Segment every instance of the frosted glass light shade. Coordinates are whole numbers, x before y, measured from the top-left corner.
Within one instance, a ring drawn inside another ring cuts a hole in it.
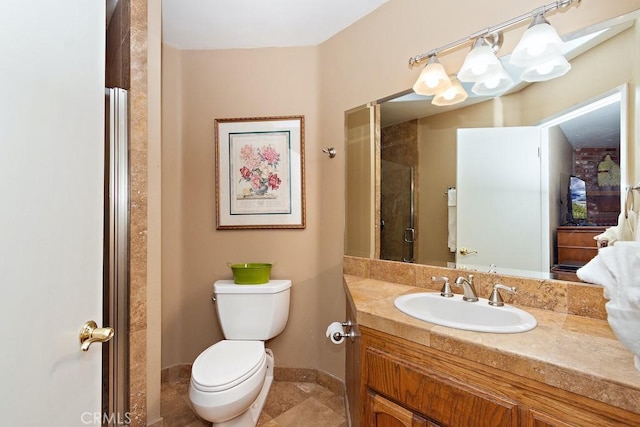
[[[476,82],[471,89],[474,94],[482,96],[495,96],[503,93],[514,84],[513,80],[506,71],[503,70],[500,74],[481,81]]]
[[[456,77],[461,81],[466,82],[475,82],[487,79],[497,75],[504,71],[502,65],[489,45],[485,42],[484,38],[480,37],[475,41],[471,50],[467,55],[463,64]]]
[[[436,95],[432,101],[432,104],[438,106],[443,106],[452,105],[463,102],[467,99],[468,95],[458,80],[458,79],[453,78],[451,87]]]
[[[542,15],[537,15],[534,19],[531,25],[525,32],[510,57],[510,63],[517,66],[528,67],[547,62],[562,55],[562,47],[563,43],[556,31]]]
[[[438,61],[436,57],[432,56],[425,67],[421,72],[413,87],[414,92],[418,94],[427,96],[436,95],[450,88],[452,84],[443,66]]]
[[[571,68],[571,64],[562,55],[543,63],[526,68],[521,75],[521,80],[529,82],[537,82],[550,80],[561,76],[567,73]]]

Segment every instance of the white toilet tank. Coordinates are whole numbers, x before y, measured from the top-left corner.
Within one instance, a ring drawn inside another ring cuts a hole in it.
[[[218,316],[225,338],[229,340],[256,340],[265,341],[276,336],[282,332],[288,320],[291,282],[290,280],[270,280],[267,284],[253,285],[239,285],[230,280],[219,280],[214,283],[214,291]]]

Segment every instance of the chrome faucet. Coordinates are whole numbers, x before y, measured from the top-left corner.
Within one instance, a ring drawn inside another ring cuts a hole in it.
[[[489,298],[488,304],[494,306],[500,307],[504,306],[504,302],[502,297],[499,291],[501,289],[506,291],[510,293],[516,293],[516,287],[508,287],[502,284],[496,283],[494,285],[493,290]]]
[[[444,282],[443,286],[442,286],[440,294],[442,297],[446,297],[449,298],[454,297],[454,294],[451,289],[449,282],[449,278],[447,277],[438,277],[432,276],[431,279],[435,282]]]
[[[463,300],[470,302],[478,302],[478,297],[474,286],[473,279],[473,275],[470,274],[468,279],[462,276],[458,277],[455,282],[455,286],[463,288]]]

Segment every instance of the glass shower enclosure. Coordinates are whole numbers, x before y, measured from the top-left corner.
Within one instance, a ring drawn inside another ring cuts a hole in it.
[[[415,216],[415,168],[388,160],[381,160],[381,167],[380,216],[381,220],[380,227],[380,259],[407,262],[415,262],[416,243],[417,237]]]

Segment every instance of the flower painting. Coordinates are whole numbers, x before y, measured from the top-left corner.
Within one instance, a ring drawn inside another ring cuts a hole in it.
[[[216,201],[218,212],[217,228],[304,228],[304,175],[302,125],[304,119],[300,116],[281,118],[265,119],[216,119],[216,153],[218,173],[216,184]]]
[[[251,198],[275,198],[282,181],[278,174],[279,172],[278,168],[280,159],[280,153],[271,145],[259,147],[250,144],[246,144],[240,148],[240,158],[241,166],[239,171],[241,176],[240,183],[248,183],[237,196],[244,199]]]
[[[236,133],[229,135],[230,150],[231,184],[230,192],[232,196],[231,213],[237,215],[254,214],[257,208],[263,208],[271,214],[285,214],[290,213],[291,205],[290,200],[289,157],[290,134],[286,132],[279,132],[243,133]]]

